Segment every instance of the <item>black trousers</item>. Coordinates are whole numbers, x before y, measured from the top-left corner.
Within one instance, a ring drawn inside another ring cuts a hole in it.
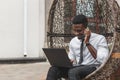
[[[80,80],[84,78],[91,73],[96,70],[96,66],[94,65],[82,65],[78,67],[67,68],[63,67],[56,67],[54,66],[50,67],[48,72],[46,80],[57,80],[63,77],[64,78],[68,78],[68,80]]]

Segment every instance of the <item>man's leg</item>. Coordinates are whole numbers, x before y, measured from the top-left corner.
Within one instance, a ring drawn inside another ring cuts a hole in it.
[[[96,67],[94,66],[88,65],[84,65],[86,66],[83,66],[72,68],[69,70],[68,75],[69,80],[80,80],[84,78],[91,73],[96,70]]]
[[[59,75],[59,71],[60,72],[58,68],[56,67],[50,67],[48,72],[46,80],[57,80]]]
[[[50,68],[48,72],[46,80],[57,80],[62,77],[66,77],[68,72],[68,68],[60,67],[50,67]]]

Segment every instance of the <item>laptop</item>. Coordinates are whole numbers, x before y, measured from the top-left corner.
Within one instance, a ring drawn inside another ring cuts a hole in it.
[[[50,64],[50,65],[60,67],[72,67],[72,62],[71,64],[69,57],[68,59],[68,55],[65,49],[63,48],[43,48],[43,50]]]

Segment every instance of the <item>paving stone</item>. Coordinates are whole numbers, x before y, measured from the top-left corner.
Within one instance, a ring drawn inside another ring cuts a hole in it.
[[[46,75],[50,66],[48,62],[41,62],[37,63],[33,63],[19,64],[0,64],[0,80],[45,80],[46,79]]]

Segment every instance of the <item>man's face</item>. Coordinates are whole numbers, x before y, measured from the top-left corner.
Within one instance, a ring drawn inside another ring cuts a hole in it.
[[[85,26],[82,24],[73,24],[72,28],[73,32],[74,35],[78,36],[79,40],[84,34]]]

